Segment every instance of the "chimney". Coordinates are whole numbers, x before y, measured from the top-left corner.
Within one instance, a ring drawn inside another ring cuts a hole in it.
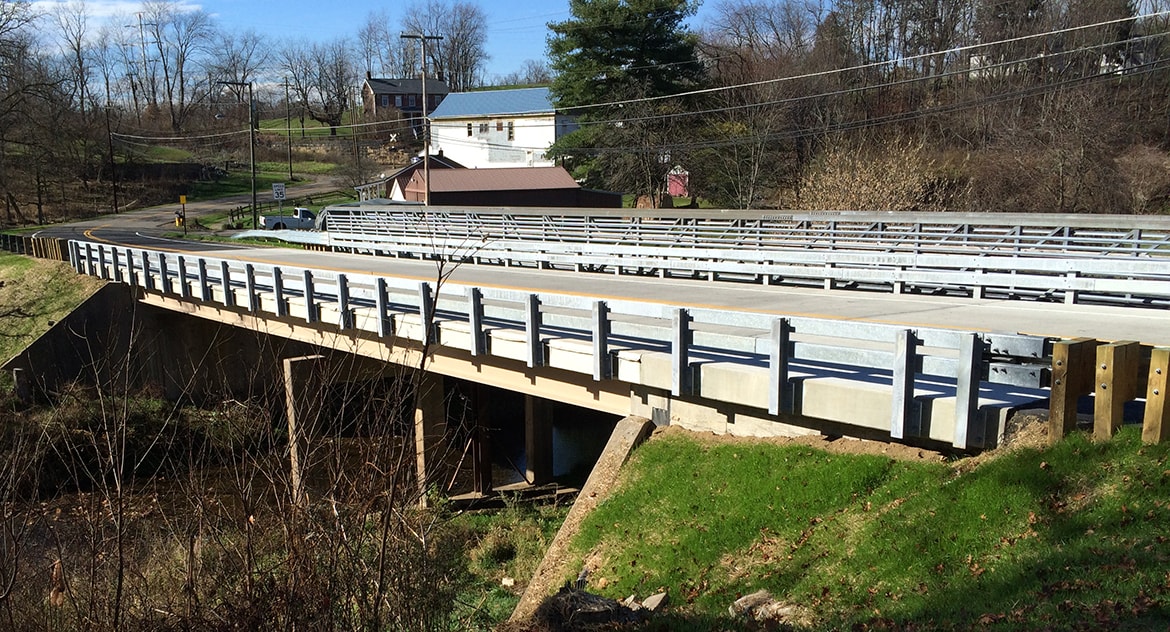
[[[367,80],[372,79],[372,72],[369,70],[366,71],[366,76]]]

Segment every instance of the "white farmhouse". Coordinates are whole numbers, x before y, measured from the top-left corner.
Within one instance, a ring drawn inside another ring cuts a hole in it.
[[[572,118],[556,112],[551,101],[548,88],[527,88],[449,94],[431,114],[432,152],[439,153],[469,168],[522,167],[552,167],[555,163],[546,156],[546,151],[555,140],[577,128]]]

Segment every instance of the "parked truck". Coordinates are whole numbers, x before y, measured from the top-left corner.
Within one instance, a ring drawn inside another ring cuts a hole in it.
[[[259,217],[260,228],[270,230],[299,229],[314,229],[316,217],[314,213],[307,208],[298,207],[293,209],[289,214],[281,215],[264,215]]]

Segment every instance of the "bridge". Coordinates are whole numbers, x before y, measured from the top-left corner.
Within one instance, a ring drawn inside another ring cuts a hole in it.
[[[1143,400],[1147,439],[1162,440],[1167,410],[1163,403],[1170,329],[1163,311],[1170,294],[1170,263],[1165,257],[1170,225],[1155,218],[1028,218],[867,214],[766,215],[734,212],[532,211],[427,209],[345,205],[328,209],[328,232],[285,234],[327,252],[158,244],[153,247],[75,240],[57,246],[78,272],[107,279],[145,306],[306,344],[284,363],[291,424],[296,420],[297,362],[318,362],[323,349],[392,364],[524,395],[527,478],[536,483],[551,477],[551,406],[553,401],[616,416],[634,415],[694,429],[750,435],[820,432],[978,451],[1000,442],[1011,410],[1051,405],[1054,438],[1075,425],[1078,400],[1091,392],[1097,433],[1113,434],[1129,401]],[[420,397],[415,414],[421,469],[442,432],[441,407]]]

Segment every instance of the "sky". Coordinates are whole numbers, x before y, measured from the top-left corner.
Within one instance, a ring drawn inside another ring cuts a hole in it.
[[[302,38],[309,42],[324,42],[340,36],[354,36],[371,12],[384,11],[393,20],[399,19],[414,1],[341,0],[332,2],[316,0],[176,0],[180,6],[204,10],[215,17],[219,25],[234,31],[254,30],[273,36],[277,42],[288,38]],[[569,19],[568,0],[464,0],[479,6],[486,13],[488,58],[485,75],[489,83],[501,76],[520,71],[526,59],[545,60],[547,23]],[[96,25],[116,16],[131,20],[141,7],[140,2],[128,0],[38,0],[32,3],[37,10],[47,13],[56,3],[84,1],[86,10]],[[699,16],[701,20],[705,7],[701,7]]]
[[[393,21],[399,19],[411,3],[406,1],[344,0],[332,2],[317,0],[283,0],[276,2],[265,0],[180,0],[180,5],[205,11],[214,16],[221,27],[236,31],[254,30],[273,36],[278,42],[288,38],[302,38],[309,42],[324,42],[340,36],[354,36],[371,12],[385,11]],[[569,18],[568,0],[470,0],[486,13],[488,58],[485,75],[488,80],[520,70],[527,59],[544,60],[548,23]],[[132,18],[140,9],[140,3],[126,0],[84,0],[86,11],[96,25],[116,16]],[[36,10],[44,12],[51,10],[58,0],[40,0],[33,3]]]

